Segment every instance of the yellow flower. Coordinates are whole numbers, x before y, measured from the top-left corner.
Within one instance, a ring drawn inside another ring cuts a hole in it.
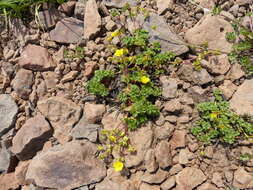
[[[114,56],[119,57],[124,55],[124,49],[119,49],[115,51]]]
[[[109,136],[108,137],[111,142],[112,142],[116,143],[117,139],[115,136],[111,135]]]
[[[105,150],[104,149],[102,145],[98,145],[97,150],[98,148],[98,152],[99,151]]]
[[[210,117],[212,120],[217,119],[218,115],[218,113],[214,112],[213,111],[210,115]]]
[[[113,32],[112,31],[111,35],[112,39],[114,37],[116,37],[120,35],[120,30],[117,30]]]
[[[124,165],[121,161],[117,161],[113,163],[114,170],[117,172],[123,171],[122,170],[124,167]]]
[[[141,82],[144,84],[146,84],[150,82],[150,78],[145,76],[142,76],[141,78]]]

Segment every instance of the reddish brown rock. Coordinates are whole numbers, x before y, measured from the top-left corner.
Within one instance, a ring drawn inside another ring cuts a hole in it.
[[[15,169],[15,176],[18,182],[18,183],[23,185],[27,184],[26,180],[25,179],[27,170],[30,163],[30,160],[25,161],[19,162],[18,166]]]
[[[106,109],[104,104],[97,104],[89,103],[85,103],[84,109],[85,117],[86,115],[86,120],[91,123],[93,123],[97,122],[101,120],[104,113],[105,113]]]
[[[58,7],[58,10],[65,13],[69,16],[71,16],[73,14],[76,3],[76,1],[68,1],[62,4]]]
[[[159,169],[156,173],[152,174],[151,174],[148,172],[145,173],[142,177],[142,181],[147,183],[150,184],[160,184],[167,178],[168,174],[169,173],[163,170]]]
[[[10,190],[17,189],[19,186],[18,180],[16,178],[14,173],[7,173],[9,174],[4,174],[0,175],[0,186],[1,190]]]
[[[156,159],[160,167],[160,168],[165,169],[170,166],[172,165],[172,157],[169,143],[166,141],[162,141],[156,146],[155,151],[155,153]]]
[[[185,141],[186,131],[180,130],[176,130],[173,135],[170,141],[170,145],[172,150],[176,149],[177,148],[181,148],[185,147]]]
[[[42,115],[38,115],[34,117],[29,119],[28,119],[14,137],[12,142],[13,142],[12,152],[21,160],[26,160],[32,158],[37,152],[38,151],[42,149],[43,145],[48,139],[52,134],[52,132],[49,124]]]
[[[106,175],[106,168],[102,160],[96,158],[97,146],[89,141],[72,141],[62,145],[58,145],[53,147],[46,152],[44,152],[34,157],[29,166],[27,171],[26,180],[34,182],[37,186],[43,187],[54,188],[64,190],[68,190],[76,188],[82,186],[98,182],[102,180]]]
[[[234,177],[233,186],[237,188],[244,189],[249,189],[247,188],[252,189],[253,187],[253,176],[252,174],[247,172],[244,168],[241,168],[237,169],[234,173]]]
[[[26,69],[32,70],[35,71],[42,71],[51,70],[57,66],[48,52],[47,49],[40,46],[30,44],[26,46],[21,54],[21,56],[18,63],[19,63],[19,65]]]
[[[92,61],[85,63],[84,77],[85,76],[89,78],[93,75],[93,73],[97,68],[98,66],[96,62]]]

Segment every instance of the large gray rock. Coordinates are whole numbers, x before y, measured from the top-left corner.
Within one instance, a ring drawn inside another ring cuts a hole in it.
[[[21,160],[26,160],[31,158],[42,148],[44,144],[49,138],[52,134],[52,132],[51,128],[49,124],[42,115],[38,115],[34,117],[29,119],[28,119],[14,137],[13,140],[12,152]]]
[[[84,25],[82,21],[72,17],[68,17],[70,18],[65,18],[58,22],[56,25],[55,29],[53,30],[49,33],[51,41],[52,40],[61,43],[75,43],[79,42],[82,38],[83,33],[83,29]]]
[[[1,146],[0,144],[0,173],[7,173],[14,169],[14,168],[16,165],[18,161],[16,157],[11,154],[11,153],[4,144],[3,142]]]
[[[238,114],[242,115],[244,114],[248,114],[253,115],[253,79],[249,80],[245,80],[241,86],[240,85],[230,101],[230,105],[233,110]]]
[[[59,142],[63,144],[63,143],[67,142],[70,138],[70,133],[74,125],[79,121],[81,114],[81,107],[77,105],[73,102],[69,100],[62,97],[52,97],[45,100],[42,100],[38,102],[38,108],[41,113],[48,119],[54,129],[54,137],[56,137]]]
[[[234,32],[233,28],[230,23],[225,20],[220,16],[213,16],[210,14],[205,16],[194,26],[194,27],[188,30],[185,34],[185,39],[190,43],[196,45],[201,45],[206,42],[208,42],[208,47],[211,49],[215,50],[219,50],[225,53],[229,53],[232,49],[233,44],[228,42],[226,38],[226,33],[229,32]]]
[[[106,175],[106,168],[102,160],[95,157],[97,150],[96,145],[91,143],[88,141],[73,141],[62,145],[58,145],[53,147],[46,152],[42,152],[42,153],[33,158],[28,168],[26,176],[26,180],[34,182],[37,186],[43,187],[54,188],[64,190],[68,190],[76,188],[82,186],[98,182],[102,180]]]
[[[162,51],[169,51],[173,52],[177,55],[179,55],[185,53],[189,50],[185,43],[183,41],[177,34],[173,33],[169,26],[162,17],[156,14],[152,14],[146,19],[145,20],[143,15],[139,15],[137,18],[137,21],[140,26],[140,27],[149,32],[151,42],[160,42]],[[155,30],[154,28],[155,25]]]
[[[128,4],[132,7],[132,6],[136,6],[137,5],[137,1],[135,0],[103,0],[103,3],[107,6],[109,7],[120,8],[124,7],[127,3]]]
[[[0,137],[4,134],[10,130],[14,123],[16,118],[16,116],[18,112],[18,108],[15,102],[11,96],[7,94],[0,94]]]

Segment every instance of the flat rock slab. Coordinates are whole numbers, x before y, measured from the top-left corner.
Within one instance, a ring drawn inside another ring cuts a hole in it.
[[[10,130],[13,125],[15,121],[18,110],[18,108],[15,102],[11,96],[7,94],[0,94],[0,137],[4,134]]]
[[[21,67],[34,71],[45,71],[54,69],[56,67],[56,63],[54,62],[52,58],[48,52],[46,48],[40,46],[28,44],[24,49],[21,54],[21,56],[18,63]]]
[[[241,87],[240,85],[230,101],[230,105],[233,110],[238,114],[240,115],[247,114],[253,115],[253,79],[249,80],[245,80],[242,84]]]
[[[51,128],[49,124],[42,115],[38,115],[34,117],[27,120],[14,137],[12,143],[13,141],[12,152],[21,160],[26,160],[32,158],[37,152],[38,151],[42,149],[45,142],[51,137],[52,133],[52,132]]]
[[[145,20],[143,15],[138,15],[137,17],[137,21],[140,26],[145,30],[149,32],[151,42],[160,42],[162,51],[169,51],[173,52],[177,55],[179,55],[185,53],[189,50],[188,48],[183,41],[177,34],[173,33],[169,26],[162,17],[156,14],[152,14],[147,18]]]
[[[138,4],[136,0],[104,0],[103,2],[106,6],[111,7],[118,8],[122,8],[127,4],[129,4],[131,6],[136,6]]]
[[[54,188],[64,190],[68,190],[82,186],[101,181],[106,175],[106,168],[103,162],[95,157],[95,153],[97,152],[97,148],[95,144],[93,144],[88,141],[73,141],[62,145],[58,145],[50,149],[46,152],[40,154],[33,158],[28,168],[26,176],[26,180],[34,181],[37,186],[43,187]]]
[[[217,50],[221,51],[225,53],[229,53],[232,49],[233,44],[228,42],[226,38],[226,33],[228,32],[232,32],[234,31],[230,23],[226,21],[220,16],[213,16],[209,14],[209,15],[204,16],[194,27],[188,30],[185,34],[185,39],[190,43],[196,45],[201,45],[205,43],[206,42],[208,42],[208,46],[210,49]]]
[[[77,19],[72,17],[68,17],[70,18],[65,18],[58,22],[56,25],[55,29],[53,30],[49,33],[51,41],[52,40],[61,43],[76,43],[82,39],[83,31],[84,26],[83,21]]]

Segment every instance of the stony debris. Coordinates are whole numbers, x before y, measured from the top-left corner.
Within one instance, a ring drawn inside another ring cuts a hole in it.
[[[0,137],[1,137],[12,128],[16,119],[16,116],[18,112],[18,108],[15,102],[11,96],[7,94],[0,94]]]
[[[34,76],[32,71],[23,69],[20,69],[16,74],[15,78],[12,81],[12,86],[14,90],[18,95],[20,97],[24,99],[28,99],[30,94],[32,90],[32,86],[34,82]]]
[[[2,145],[0,147],[0,173],[8,173],[12,171],[15,166],[17,162],[17,161],[16,157],[14,157],[4,144],[3,142]]]
[[[213,173],[212,181],[213,183],[214,184],[218,187],[220,188],[225,187],[223,183],[223,180],[221,174],[218,172],[217,172]]]
[[[32,160],[26,160],[28,161],[23,161],[19,162],[18,166],[15,169],[15,176],[17,180],[19,183],[20,184],[25,185],[23,184],[27,184],[25,177],[26,179],[26,173],[29,165],[31,161]]]
[[[232,49],[232,43],[229,43],[226,39],[226,33],[228,32],[232,32],[234,31],[230,23],[224,20],[222,17],[218,16],[213,16],[209,14],[205,16],[191,29],[189,30],[185,33],[185,39],[190,43],[196,45],[200,45],[206,42],[208,42],[208,46],[210,49],[223,51],[221,52],[225,53],[229,53]]]
[[[169,78],[165,76],[162,76],[161,75],[160,80],[162,84],[162,93],[163,97],[168,98],[175,98],[177,96],[177,92],[178,82],[177,80],[173,78]]]
[[[182,105],[179,100],[180,99],[174,99],[169,101],[168,101],[164,104],[164,108],[163,110],[167,112],[173,113],[177,113],[181,111],[182,111]]]
[[[46,71],[54,69],[56,66],[56,64],[53,60],[49,53],[48,53],[47,49],[40,46],[29,44],[24,49],[21,54],[21,56],[18,62],[21,67],[34,71]]]
[[[245,114],[249,114],[253,115],[253,79],[249,80],[245,80],[242,85],[240,85],[230,101],[230,105],[233,110],[235,110],[236,113],[241,115]]]
[[[245,74],[246,73],[242,70],[242,66],[237,63],[233,64],[229,72],[227,73],[226,78],[227,79],[231,80],[232,81],[238,80],[238,79],[242,78]]]
[[[182,130],[176,130],[173,135],[170,141],[169,142],[172,150],[179,148],[181,148],[185,147],[185,141],[186,131]]]
[[[48,30],[52,28],[56,25],[56,23],[60,16],[58,10],[56,9],[49,8],[51,9],[40,11],[39,10],[38,15],[39,23],[40,27],[46,30]]]
[[[234,187],[242,189],[253,188],[253,175],[249,173],[243,168],[241,168],[237,169],[234,173],[234,177],[233,184]]]
[[[158,163],[156,161],[155,155],[155,151],[153,149],[149,149],[146,153],[145,155],[144,162],[146,170],[150,173],[152,173],[156,172],[156,171],[158,168]]]
[[[71,16],[73,14],[75,7],[77,3],[76,1],[68,1],[64,3],[59,6],[58,9],[59,11],[63,12],[69,16]]]
[[[65,190],[67,190],[94,183],[101,181],[106,175],[106,169],[104,163],[94,156],[97,150],[96,145],[91,143],[87,141],[73,141],[62,145],[58,145],[53,147],[46,152],[44,152],[34,157],[29,166],[27,172],[26,176],[26,180],[30,181],[32,180],[37,185],[41,187],[55,188]]]
[[[201,185],[196,189],[199,190],[220,190],[218,188],[213,185],[209,183],[205,183]]]
[[[14,136],[13,141],[13,145],[11,151],[21,160],[25,160],[30,159],[40,150],[41,150],[45,142],[51,137],[52,133],[52,132],[51,128],[49,124],[42,115],[38,115],[34,117],[27,120],[23,126],[18,131],[16,135]]]
[[[160,190],[160,187],[157,185],[151,185],[144,183],[143,182],[140,186],[139,190]]]
[[[199,3],[200,6],[204,8],[212,10],[215,6],[215,0],[194,0],[198,3]]]
[[[162,126],[157,126],[154,128],[155,138],[156,138],[160,140],[164,140],[168,139],[172,136],[175,129],[174,125],[170,124],[169,122],[165,122]]]
[[[69,82],[73,80],[77,77],[78,73],[78,71],[71,71],[65,75],[64,76],[61,81],[63,83]]]
[[[225,80],[223,84],[219,86],[219,88],[222,92],[226,100],[229,100],[232,96],[236,90],[237,88],[238,87],[229,80]]]
[[[18,180],[16,178],[14,173],[8,173],[6,174],[1,174],[0,177],[0,184],[1,190],[6,190],[17,189],[19,186]]]
[[[75,5],[74,16],[79,19],[82,20],[84,19],[85,6],[87,1],[88,0],[78,0]]]
[[[90,103],[86,103],[84,107],[84,112],[86,119],[89,123],[95,123],[101,120],[106,110],[105,106],[102,104],[96,104]]]
[[[144,173],[144,175],[142,177],[142,181],[147,183],[150,184],[160,184],[167,178],[168,174],[167,172],[160,169],[156,172],[157,173],[151,174],[148,172]]]
[[[204,182],[205,180],[206,182],[206,177],[201,170],[193,167],[186,167],[180,172],[176,175],[176,181],[177,185],[181,187],[182,189],[183,190],[191,190],[193,189]]]
[[[174,1],[172,0],[165,1],[161,0],[156,0],[156,2],[158,10],[158,14],[161,15],[165,13],[166,13],[167,10],[172,8],[172,7],[174,3]]]
[[[173,188],[176,184],[175,177],[173,176],[169,177],[165,180],[167,181],[164,181],[161,185],[161,190],[168,190],[172,189],[172,186]]]
[[[195,157],[193,153],[191,152],[186,148],[187,149],[182,149],[180,150],[178,160],[179,164],[184,165],[188,164],[189,162],[190,161]]]
[[[65,18],[58,22],[57,23],[55,29],[50,31],[49,35],[51,40],[61,43],[75,43],[79,42],[82,38],[83,32],[84,24],[82,21],[72,17],[68,17],[70,18]]]
[[[95,0],[88,0],[85,6],[84,23],[84,38],[87,39],[91,39],[95,38],[97,34],[98,34],[101,28],[101,24],[102,24],[100,13],[99,15],[97,4]]]
[[[172,155],[170,150],[170,146],[168,142],[166,141],[162,141],[156,146],[155,150],[155,154],[156,160],[158,163],[160,168],[165,169],[169,167],[170,166],[172,166]]]
[[[47,99],[39,101],[38,104],[38,108],[41,113],[48,119],[54,130],[54,132],[53,136],[57,138],[57,140],[61,143],[65,143],[69,140],[70,134],[70,132],[73,126],[79,121],[81,114],[81,107],[77,105],[73,102],[69,100],[62,97],[52,97]]]

